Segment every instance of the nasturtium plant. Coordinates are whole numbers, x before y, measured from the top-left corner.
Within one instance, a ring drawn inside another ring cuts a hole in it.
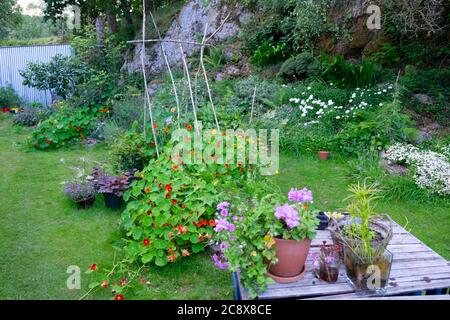
[[[159,158],[150,160],[149,165],[137,174],[140,179],[132,183],[131,187],[124,195],[124,199],[129,202],[126,209],[122,215],[122,225],[127,234],[126,249],[132,261],[139,261],[143,263],[153,263],[159,266],[163,266],[170,262],[174,262],[183,257],[187,257],[203,250],[211,237],[215,223],[213,218],[214,210],[213,206],[219,200],[222,179],[215,180],[211,179],[209,170],[194,172],[185,165],[174,163],[164,152]]]
[[[36,129],[31,133],[31,144],[38,149],[48,149],[57,148],[68,145],[70,143],[82,140],[84,140],[90,132],[94,121],[101,113],[106,112],[104,108],[100,110],[84,107],[86,108],[70,109],[64,109],[54,114],[48,119],[40,123]]]

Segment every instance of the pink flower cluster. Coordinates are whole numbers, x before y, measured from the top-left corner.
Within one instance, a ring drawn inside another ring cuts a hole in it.
[[[300,190],[293,188],[288,192],[288,197],[289,201],[293,202],[304,203],[312,203],[313,199],[312,192],[306,188],[304,188]]]
[[[286,224],[289,229],[291,229],[299,225],[300,221],[297,210],[293,207],[288,204],[278,207],[275,211],[275,217],[280,220],[283,220]]]

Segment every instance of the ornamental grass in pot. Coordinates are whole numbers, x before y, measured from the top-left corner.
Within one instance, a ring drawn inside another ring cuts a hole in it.
[[[65,183],[65,193],[67,197],[77,204],[79,209],[87,209],[93,206],[95,200],[96,194],[96,190],[92,182],[88,181],[82,182],[70,181]]]
[[[355,289],[356,293],[363,296],[384,294],[387,286],[391,268],[393,256],[386,248],[392,236],[392,229],[391,220],[387,215],[382,216],[376,215],[374,211],[374,201],[380,197],[378,195],[379,191],[373,186],[368,186],[359,183],[350,187],[351,194],[348,209],[350,216],[345,219],[334,230],[337,239],[342,241],[344,253],[344,262],[348,279]]]
[[[80,158],[80,162],[75,165],[66,167],[74,173],[74,174],[71,180],[65,181],[61,183],[64,184],[65,188],[64,192],[67,197],[77,204],[79,209],[86,209],[93,206],[96,196],[96,189],[95,184],[93,178],[88,172],[88,165],[90,161],[84,158]],[[63,159],[59,159],[61,163],[64,164],[67,162]]]

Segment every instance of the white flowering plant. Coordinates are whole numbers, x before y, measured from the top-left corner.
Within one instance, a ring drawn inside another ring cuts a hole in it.
[[[389,162],[404,164],[408,165],[412,170],[414,179],[417,185],[422,188],[427,189],[433,193],[445,196],[450,195],[450,163],[446,155],[428,150],[422,150],[415,146],[407,144],[396,143],[388,148],[386,152],[386,158]]]

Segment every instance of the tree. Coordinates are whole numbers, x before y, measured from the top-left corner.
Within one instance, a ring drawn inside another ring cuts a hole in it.
[[[21,9],[17,4],[17,0],[0,0],[0,41],[8,38],[12,30],[13,30],[20,25],[22,20]]]

